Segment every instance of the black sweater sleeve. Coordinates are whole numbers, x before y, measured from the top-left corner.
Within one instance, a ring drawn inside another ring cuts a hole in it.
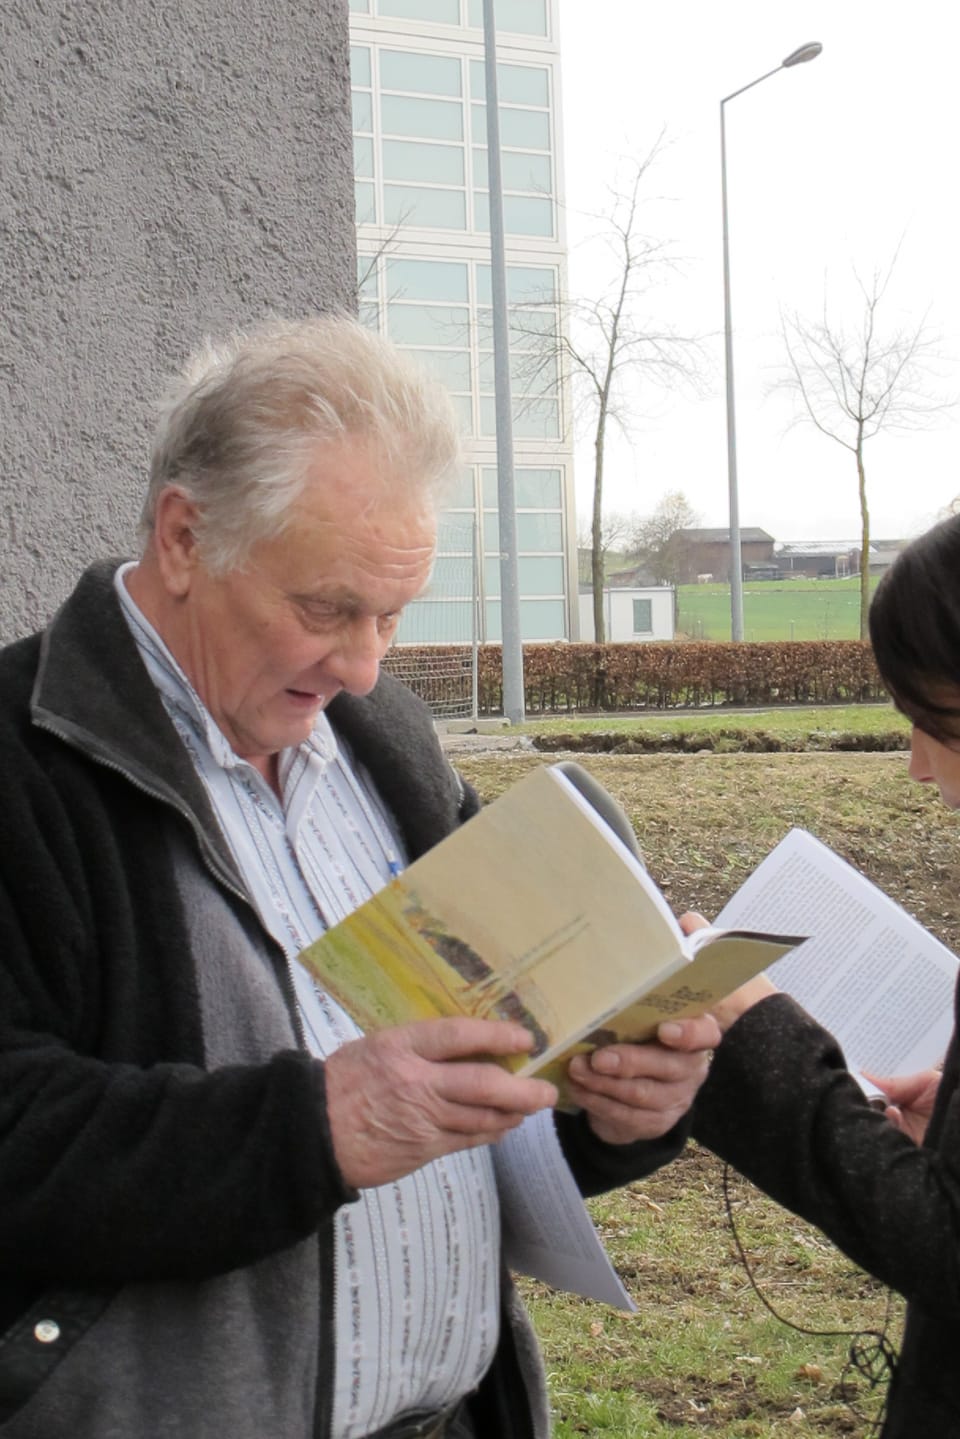
[[[860,1266],[933,1314],[956,1321],[960,1316],[960,1111],[955,1044],[948,1055],[936,1107],[923,1147],[918,1147],[868,1104],[858,1084],[848,1075],[838,1043],[787,996],[777,994],[750,1009],[728,1030],[694,1107],[693,1135],[789,1209],[815,1224]]]

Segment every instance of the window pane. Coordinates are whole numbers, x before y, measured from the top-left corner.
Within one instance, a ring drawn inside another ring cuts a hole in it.
[[[559,469],[543,469],[522,467],[515,470],[515,490],[516,504],[519,509],[538,508],[559,510],[562,505],[561,473]],[[482,467],[482,500],[485,508],[495,510],[498,503],[497,470],[493,467]]]
[[[471,556],[473,551],[474,519],[472,512],[467,514],[444,512],[439,516],[437,544],[438,553],[450,555],[455,554]],[[472,485],[472,469],[458,475],[458,483],[462,483],[465,478]],[[472,488],[470,502],[472,505]]]
[[[352,123],[354,132],[371,133],[373,128],[372,117],[372,97],[369,92],[359,91],[352,91]]]
[[[431,144],[412,141],[384,140],[383,145],[383,174],[389,180],[422,181],[463,185],[465,177],[464,153],[461,146]]]
[[[468,302],[467,264],[460,263],[402,259],[387,260],[387,293],[391,300],[443,300]]]
[[[539,191],[546,195],[552,194],[552,171],[550,155],[513,152],[504,152],[502,156],[502,178],[504,190],[509,190]],[[477,179],[475,183],[484,183]]]
[[[483,467],[481,472],[482,486],[482,503],[485,508],[496,508],[498,503],[498,473],[495,467]]]
[[[460,24],[459,7],[460,0],[379,0],[378,12],[381,17],[390,17],[431,20],[436,22],[456,25]]]
[[[486,602],[484,609],[485,615],[485,639],[490,642],[496,643],[501,641],[501,620],[499,599]]]
[[[379,332],[380,309],[379,305],[374,303],[360,303],[358,316],[361,323],[367,328],[374,332]]]
[[[496,435],[496,425],[495,402],[492,397],[488,398],[481,397],[479,404],[480,416],[480,436],[491,437]]]
[[[362,299],[377,301],[379,291],[378,282],[377,259],[375,255],[359,253],[357,261],[357,275],[358,291]]]
[[[516,304],[525,300],[544,301],[554,299],[556,294],[556,271],[551,268],[510,266],[507,271],[507,283],[508,299]]]
[[[538,551],[547,552],[555,552],[562,551],[562,533],[561,518],[558,513],[542,514],[517,513],[518,550],[522,552]]]
[[[493,600],[499,600],[499,554],[487,554],[484,563],[484,594]]]
[[[541,336],[550,336],[556,334],[557,324],[557,311],[551,306],[546,305],[536,308],[524,308],[508,316],[511,348],[522,350],[541,350],[545,347]]]
[[[542,600],[521,599],[519,606],[521,639],[530,642],[566,639],[565,608],[563,599]],[[501,625],[500,604],[498,599],[491,599],[485,603],[485,639],[489,642],[499,642],[501,638]]]
[[[557,356],[549,351],[552,347],[548,342],[548,352],[540,355],[534,349],[511,354],[510,368],[513,392],[516,398],[554,398],[557,394],[559,377]]]
[[[549,111],[525,110],[504,107],[501,103],[500,112],[500,139],[503,146],[511,148],[549,151],[551,149]],[[471,116],[471,142],[477,146],[486,146],[487,141],[486,118],[486,106],[475,103],[470,106]]]
[[[495,375],[494,358],[492,352],[482,352],[479,359],[478,370],[478,387],[481,394],[486,395],[493,395],[495,391]]]
[[[531,642],[566,638],[565,615],[565,607],[562,598],[553,600],[521,600],[519,606],[521,639]]]
[[[500,550],[499,523],[497,510],[484,512],[482,529],[484,554],[488,557],[492,556],[498,563]],[[499,594],[499,584],[496,588],[488,587],[488,593]]]
[[[380,80],[382,89],[409,92],[424,92],[430,94],[456,96],[461,95],[461,65],[459,59],[447,56],[431,55],[408,52],[382,51],[380,57]]]
[[[553,186],[550,155],[505,151],[501,155],[501,171],[504,190],[535,190],[551,194]],[[487,149],[476,146],[473,150],[473,182],[479,187],[486,187],[488,183]]]
[[[475,192],[473,196],[474,228],[483,233],[489,232],[489,212],[488,197],[486,192]]]
[[[415,353],[416,360],[434,375],[451,391],[470,394],[472,387],[470,357],[468,351],[418,349]]]
[[[412,186],[384,185],[384,219],[386,224],[406,224],[414,226],[464,230],[466,226],[466,199],[463,191],[421,188]]]
[[[508,266],[506,279],[508,303],[519,304],[527,301],[540,302],[552,301],[556,295],[556,272],[552,267]],[[481,305],[491,305],[491,274],[489,264],[476,264],[477,302]]]
[[[429,306],[401,303],[390,303],[388,307],[388,330],[391,338],[401,344],[422,344],[430,346],[462,347],[468,339],[469,333],[468,321],[469,313],[466,308],[439,305]]]
[[[501,142],[504,146],[546,150],[550,150],[550,133],[549,116],[547,112],[517,110],[501,106],[500,121]]]
[[[383,96],[381,100],[381,112],[383,128],[386,133],[405,136],[454,140],[463,139],[462,103],[454,101],[409,98],[396,96]]]
[[[467,521],[472,535],[474,522],[473,509],[475,504],[474,473],[472,468],[467,468],[458,475],[452,486],[446,493],[446,503],[451,508],[468,508],[472,513],[468,516],[441,516],[438,545],[443,539],[447,520],[459,522]],[[443,548],[448,548],[444,543]]]
[[[405,609],[398,629],[397,644],[468,643],[473,640],[475,608],[472,599],[456,600],[443,599],[438,601],[423,600],[414,602]]]
[[[506,0],[498,0],[494,7],[496,28],[510,33],[543,36],[548,35],[546,0]],[[482,0],[469,0],[469,26],[482,29],[483,21]]]
[[[555,557],[519,557],[518,562],[519,589],[522,596],[533,595],[564,594],[564,565],[561,556]]]
[[[504,226],[507,233],[517,235],[553,236],[553,206],[552,199],[506,195],[504,199]]]
[[[474,589],[472,556],[468,552],[436,557],[427,594],[431,597],[471,597]]]
[[[473,418],[472,401],[468,396],[452,395],[452,400],[459,424],[460,433],[465,436],[473,435]]]
[[[523,468],[517,470],[515,478],[517,506],[524,508],[560,509],[562,505],[561,473],[559,469],[545,469]]]
[[[374,184],[367,182],[356,182],[355,187],[355,221],[357,225],[375,223],[376,219],[375,192]]]
[[[349,9],[351,13],[368,14],[370,10],[369,0],[349,0]]]
[[[371,72],[370,51],[368,47],[362,46],[350,46],[350,73],[352,82],[355,86],[369,88],[371,84]]]
[[[362,178],[372,178],[374,174],[373,166],[374,162],[373,142],[371,137],[354,136],[354,168],[355,176]]]
[[[633,633],[652,633],[653,628],[652,621],[652,600],[633,598]]]
[[[547,107],[549,103],[548,72],[546,68],[505,64],[499,64],[497,71],[498,98],[501,104],[515,104]]]
[[[537,399],[526,402],[514,413],[513,420],[514,435],[521,438],[559,438],[559,408],[556,401]]]

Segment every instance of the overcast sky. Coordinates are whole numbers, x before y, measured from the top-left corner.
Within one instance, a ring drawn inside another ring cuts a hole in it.
[[[806,0],[659,0],[560,0],[565,169],[571,294],[588,294],[598,286],[597,257],[588,240],[627,156],[647,153],[664,127],[670,144],[650,177],[648,231],[671,242],[683,265],[656,297],[659,316],[711,337],[712,394],[705,399],[637,387],[631,402],[632,434],[611,442],[605,507],[649,513],[666,490],[682,489],[706,525],[726,525],[728,512],[722,341],[723,314],[719,118],[720,99],[761,76],[804,42],[821,41],[824,52],[813,62],[777,73],[726,105],[728,191],[741,525],[761,525],[778,540],[856,538],[860,529],[853,455],[806,425],[790,425],[795,410],[783,395],[768,393],[784,351],[778,334],[780,308],[818,318],[827,284],[835,316],[854,316],[852,265],[868,280],[901,251],[880,316],[880,331],[922,321],[940,337],[939,392],[960,394],[960,259],[958,22],[949,0]],[[906,536],[925,528],[960,491],[960,406],[921,432],[880,434],[865,451],[874,536]],[[587,512],[592,483],[591,446],[585,431],[577,443],[578,510]]]

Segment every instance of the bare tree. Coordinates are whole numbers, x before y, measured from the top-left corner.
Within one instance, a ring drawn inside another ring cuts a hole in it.
[[[696,525],[699,517],[682,491],[670,491],[664,494],[653,512],[637,522],[631,536],[631,549],[649,568],[657,584],[679,584],[689,549],[682,532]]]
[[[605,250],[606,260],[596,267],[613,275],[608,285],[592,298],[552,297],[535,325],[530,325],[530,310],[512,315],[510,328],[526,337],[526,371],[522,376],[525,393],[536,395],[538,372],[551,377],[559,362],[572,380],[580,412],[589,414],[594,448],[591,536],[594,631],[598,642],[605,639],[603,596],[604,521],[603,500],[605,445],[609,424],[617,422],[626,430],[628,413],[637,406],[635,381],[660,387],[697,381],[702,354],[697,337],[682,334],[653,318],[649,296],[679,264],[667,241],[650,236],[642,228],[645,183],[666,142],[663,131],[646,156],[630,163],[625,185],[612,189],[610,209],[596,217],[599,227],[595,242]]]
[[[928,329],[926,315],[917,323],[881,331],[877,318],[898,258],[898,251],[885,271],[876,271],[868,285],[854,269],[860,308],[859,319],[847,326],[831,317],[826,291],[821,319],[809,322],[796,313],[781,316],[781,329],[787,356],[786,373],[777,385],[792,393],[804,419],[853,454],[857,472],[861,525],[860,564],[860,636],[868,638],[870,521],[864,452],[866,443],[883,430],[910,430],[925,426],[934,414],[953,403],[939,398],[927,385],[937,358],[938,338]]]
[[[601,531],[601,572],[605,579],[607,561],[612,552],[630,552],[639,521],[636,515],[612,510],[603,516]],[[580,517],[578,521],[578,573],[580,581],[592,584],[595,558],[591,520]]]

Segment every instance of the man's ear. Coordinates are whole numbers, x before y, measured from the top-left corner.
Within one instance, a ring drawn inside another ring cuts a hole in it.
[[[196,504],[179,486],[168,486],[161,491],[156,504],[152,538],[159,570],[166,590],[172,597],[181,598],[188,593],[194,572],[200,562],[196,533],[199,512]]]

